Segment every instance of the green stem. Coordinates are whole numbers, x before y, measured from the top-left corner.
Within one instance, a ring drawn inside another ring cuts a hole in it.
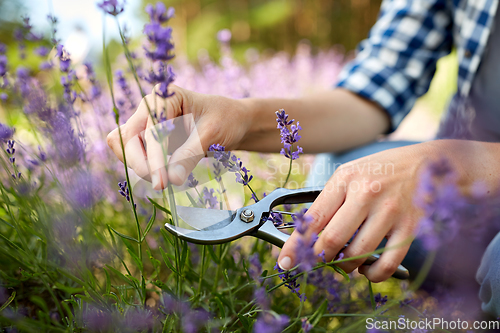
[[[204,278],[204,274],[206,251],[206,246],[208,245],[202,245],[202,251],[200,268],[199,283],[197,294],[197,298],[199,298],[201,294],[202,284]]]
[[[370,280],[368,280],[368,286],[370,298],[371,306],[372,306],[372,310],[375,311],[376,309],[376,305],[374,297],[373,289],[372,288],[372,284]]]
[[[137,228],[138,236],[137,240],[141,240],[141,230],[133,195],[133,190],[131,185],[128,171],[128,167],[120,124],[119,121],[119,113],[118,108],[115,101],[113,87],[113,80],[111,72],[111,67],[109,58],[109,54],[106,47],[105,30],[105,26],[103,23],[103,45],[104,61],[106,70],[106,74],[112,102],[115,115],[115,121],[118,127],[118,131],[120,140],[120,145],[123,157],[123,160],[128,190],[129,188],[129,193],[130,201],[132,208]],[[138,244],[138,254],[141,261],[142,261],[142,244],[140,241]]]
[[[284,189],[288,181],[291,174],[293,160],[290,155],[290,158],[289,169],[287,175],[287,176],[284,183],[283,184],[282,186]],[[292,144],[290,152],[291,151],[293,151],[293,146]]]

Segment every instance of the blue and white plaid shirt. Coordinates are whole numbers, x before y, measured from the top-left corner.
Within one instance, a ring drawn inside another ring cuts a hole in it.
[[[426,93],[435,72],[437,60],[451,52],[452,48],[456,47],[459,62],[457,98],[468,96],[476,72],[483,55],[497,10],[498,0],[384,0],[378,20],[371,30],[368,38],[360,44],[359,51],[354,60],[347,64],[340,75],[337,86],[347,89],[377,103],[388,112],[392,120],[392,129],[396,128],[413,106],[417,98]]]

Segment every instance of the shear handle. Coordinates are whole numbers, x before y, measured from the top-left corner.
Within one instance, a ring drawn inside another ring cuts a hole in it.
[[[262,225],[257,229],[253,236],[271,243],[281,249],[290,236],[287,234],[282,232],[275,227],[272,221],[268,220]],[[407,269],[403,266],[399,265],[396,271],[392,276],[398,279],[409,279],[409,273]],[[373,254],[368,257],[363,265],[371,265],[379,259],[380,255],[376,254]],[[347,243],[340,252],[342,252],[348,245]]]
[[[269,202],[269,210],[276,206],[283,204],[294,204],[309,203],[314,201],[322,191],[324,187],[308,187],[304,188],[294,189],[278,188],[263,199],[261,201]]]

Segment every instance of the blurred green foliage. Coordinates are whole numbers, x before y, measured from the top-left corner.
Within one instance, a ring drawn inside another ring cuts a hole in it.
[[[340,45],[347,50],[353,50],[359,41],[366,37],[370,28],[376,20],[380,6],[381,0],[314,0],[310,1],[302,0],[269,0],[162,0],[166,5],[176,7],[176,17],[172,22],[177,43],[176,47],[177,53],[186,53],[191,60],[195,59],[200,48],[206,49],[214,58],[219,54],[215,36],[220,29],[229,29],[233,36],[231,45],[238,60],[243,60],[245,51],[251,47],[262,51],[270,49],[276,51],[294,52],[298,42],[305,39],[309,40],[314,47],[325,48]],[[144,4],[156,2],[156,0],[144,0]]]

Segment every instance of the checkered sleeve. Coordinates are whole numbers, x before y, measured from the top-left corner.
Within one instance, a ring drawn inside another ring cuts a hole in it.
[[[336,85],[349,90],[380,105],[390,115],[393,131],[413,107],[416,99],[427,91],[436,68],[437,60],[451,51],[452,43],[452,12],[447,6],[447,0],[384,0],[378,20],[371,30],[367,39],[360,43],[356,57],[345,66],[340,75]]]

